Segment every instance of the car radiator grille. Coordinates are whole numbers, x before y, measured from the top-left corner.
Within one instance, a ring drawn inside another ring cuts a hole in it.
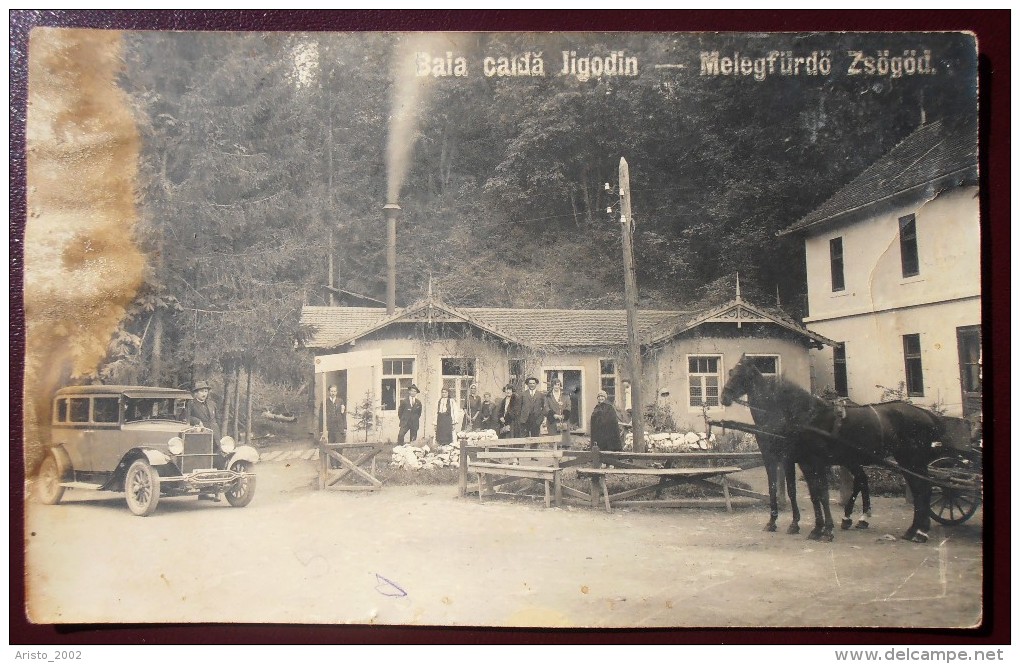
[[[183,436],[184,446],[181,462],[181,471],[186,474],[199,469],[206,469],[214,467],[213,436],[209,433],[187,433]]]

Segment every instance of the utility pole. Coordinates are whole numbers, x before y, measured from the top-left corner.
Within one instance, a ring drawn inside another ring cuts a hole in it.
[[[625,296],[627,317],[629,356],[631,371],[631,392],[633,447],[634,452],[645,452],[643,416],[643,406],[641,390],[642,366],[638,333],[637,308],[638,292],[633,252],[633,242],[634,222],[631,211],[631,199],[629,183],[629,169],[626,160],[621,157],[619,167],[619,179],[624,268],[625,275]]]
[[[334,260],[333,237],[332,225],[329,230],[328,253],[328,268],[329,306],[335,306],[334,289]]]

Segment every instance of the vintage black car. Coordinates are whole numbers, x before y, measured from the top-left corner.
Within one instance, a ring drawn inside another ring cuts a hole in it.
[[[108,385],[88,385],[60,389],[53,398],[51,443],[34,484],[36,496],[45,504],[58,504],[66,489],[125,491],[128,508],[136,515],[147,516],[153,513],[161,496],[216,495],[222,492],[230,506],[245,507],[253,499],[256,483],[253,467],[259,460],[258,452],[250,446],[237,444],[229,435],[215,441],[213,430],[199,426],[191,426],[184,420],[188,401],[193,398],[189,392],[168,388]]]

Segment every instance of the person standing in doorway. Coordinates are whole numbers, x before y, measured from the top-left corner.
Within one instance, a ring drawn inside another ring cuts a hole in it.
[[[526,379],[526,387],[520,398],[520,409],[518,420],[521,436],[532,437],[540,435],[542,419],[545,415],[546,394],[538,391],[538,379],[532,376]]]
[[[518,432],[519,397],[515,393],[515,387],[511,384],[507,384],[504,388],[504,395],[496,409],[496,429],[500,438],[510,438],[516,436]]]
[[[408,389],[408,397],[401,400],[398,408],[399,428],[397,440],[398,444],[404,444],[404,437],[410,432],[410,442],[415,442],[417,438],[421,415],[422,415],[422,406],[421,402],[418,398],[420,391],[413,383]]]
[[[324,404],[320,405],[317,417],[317,422],[319,433],[319,440],[328,444],[336,444],[346,442],[347,413],[345,404],[339,398],[337,385],[331,385],[328,389],[328,397]],[[338,467],[337,462],[330,457],[330,466],[334,468]]]
[[[546,405],[547,429],[550,434],[557,433],[562,430],[569,427],[569,423],[571,408],[571,399],[563,392],[562,385],[559,379],[552,380],[552,386],[546,397]]]

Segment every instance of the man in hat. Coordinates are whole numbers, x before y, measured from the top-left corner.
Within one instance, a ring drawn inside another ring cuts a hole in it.
[[[188,404],[186,413],[188,424],[201,426],[212,430],[214,448],[220,439],[220,429],[218,421],[218,417],[214,403],[210,398],[210,384],[206,381],[197,381],[192,390],[194,397]],[[218,492],[214,490],[199,493],[198,499],[219,502]]]
[[[520,428],[520,435],[528,437],[540,436],[541,423],[545,415],[546,394],[538,391],[538,379],[532,376],[526,379],[526,388],[520,396],[520,408],[518,416],[518,421]]]
[[[404,444],[404,436],[410,431],[410,441],[415,442],[417,438],[420,420],[422,412],[422,404],[418,397],[420,391],[413,383],[408,389],[408,397],[401,399],[398,409],[399,427],[397,444]]]

